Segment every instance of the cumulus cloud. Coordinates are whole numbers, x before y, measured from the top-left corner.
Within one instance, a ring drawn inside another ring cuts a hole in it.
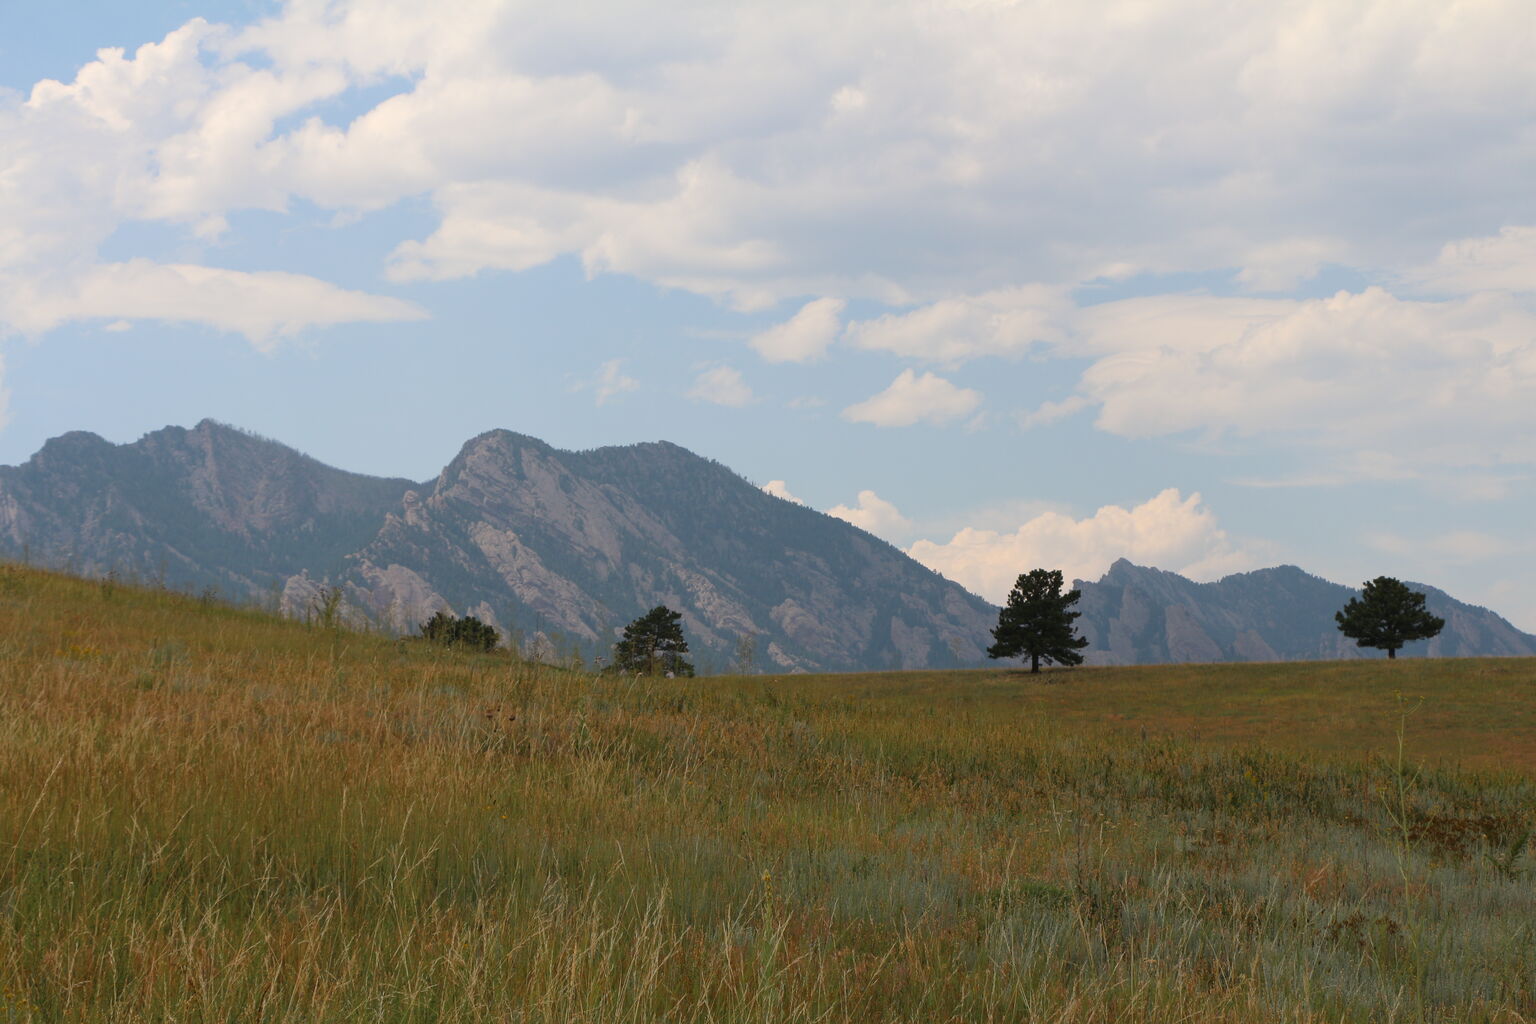
[[[605,361],[600,368],[598,376],[594,384],[595,404],[601,406],[611,399],[623,393],[635,390],[639,387],[639,381],[623,374],[622,369],[624,360],[616,358]]]
[[[1098,407],[1097,426],[1126,437],[1166,436],[1191,431],[1214,435],[1289,437],[1327,448],[1411,456],[1416,463],[1485,467],[1535,460],[1536,401],[1536,315],[1507,297],[1487,293],[1444,302],[1404,301],[1377,287],[1320,300],[1264,303],[1210,298],[1126,302],[1121,309],[1097,307],[1083,327],[1082,351],[1104,353],[1081,376],[1079,394]]]
[[[846,34],[844,14],[807,5],[734,7],[712,23],[712,36],[653,11],[621,56],[629,75],[613,74],[612,37],[562,54],[533,73],[525,50],[505,47],[511,36],[506,10],[489,4],[474,28],[488,44],[479,50],[449,28],[432,34],[455,41],[460,68],[426,57],[421,82],[401,103],[443,112],[435,188],[488,178],[470,165],[489,161],[465,136],[487,134],[484,151],[536,154],[495,167],[495,177],[548,191],[539,205],[485,211],[474,231],[463,230],[457,194],[439,191],[445,227],[425,243],[444,273],[470,272],[479,257],[476,236],[531,219],[594,269],[616,270],[758,306],[799,292],[880,298],[941,296],[965,281],[1079,280],[1118,263],[1160,269],[1239,267],[1250,286],[1269,290],[1305,278],[1329,258],[1392,262],[1397,252],[1440,245],[1450,224],[1473,221],[1490,180],[1519,197],[1529,150],[1509,143],[1532,113],[1533,71],[1510,44],[1510,24],[1524,24],[1511,5],[1493,4],[1448,22],[1410,5],[1379,16],[1366,32],[1355,10],[1320,0],[1293,5],[1215,10],[1201,0],[1177,0],[1106,28],[1093,9],[959,3],[915,11],[903,5],[858,4],[858,37]],[[570,81],[580,85],[568,123],[551,125],[559,146],[500,144],[484,125],[515,125],[539,111],[540,91]],[[338,165],[347,150],[406,135],[403,121],[337,129],[322,152]],[[481,87],[451,93],[441,83],[473,74],[525,75],[521,89]],[[585,153],[586,180],[570,183],[554,171],[566,152]],[[523,11],[525,38],[561,29]],[[1361,178],[1391,178],[1391,189],[1337,188]],[[1179,46],[1181,75],[1162,74],[1162,55]],[[634,32],[639,10],[620,9],[614,28]],[[453,117],[459,106],[481,111],[479,117]]]
[[[785,480],[770,480],[767,484],[763,485],[761,489],[768,494],[799,505],[807,505],[804,501],[791,493],[788,488]]]
[[[853,422],[867,422],[881,427],[908,426],[921,422],[941,424],[965,417],[975,411],[981,402],[981,395],[975,390],[956,386],[947,380],[927,371],[920,376],[913,370],[908,369],[899,374],[888,388],[866,400],[843,409],[842,417]]]
[[[750,341],[751,346],[769,363],[806,362],[822,357],[837,335],[845,303],[840,299],[822,298],[807,303],[789,320],[756,335]]]
[[[940,300],[905,313],[886,315],[849,324],[845,338],[857,348],[887,351],[906,358],[953,365],[982,356],[1018,357],[1038,343],[1060,343],[1065,337],[1060,322],[1072,306],[1060,289],[1038,284]]]
[[[1045,512],[1021,524],[1013,533],[965,527],[944,544],[922,539],[907,549],[912,558],[992,601],[1002,603],[1020,573],[1039,567],[1061,570],[1066,579],[1097,579],[1119,558],[1180,573],[1196,580],[1207,580],[1256,566],[1255,558],[1232,541],[1196,492],[1185,499],[1177,489],[1166,489],[1148,501],[1129,509],[1115,505],[1103,506],[1092,516],[1078,520],[1060,512]]]
[[[1090,400],[1078,395],[1074,395],[1060,401],[1044,402],[1036,409],[1022,413],[1017,417],[1019,425],[1025,429],[1046,425],[1066,418],[1091,405]]]
[[[64,280],[0,285],[0,319],[25,333],[39,334],[71,319],[114,318],[107,330],[125,330],[124,320],[143,319],[195,323],[245,335],[257,348],[270,348],[275,340],[310,327],[344,323],[416,320],[427,316],[420,307],[402,300],[343,289],[313,277],[281,272],[244,272],[193,265],[161,264],[141,260],[97,265]]]
[[[1485,291],[1501,291],[1524,293],[1536,291],[1536,225],[1505,226],[1496,236],[1463,239],[1446,244],[1433,263],[1410,271],[1406,276],[1410,282],[1438,292],[1464,294]]]
[[[1037,347],[1038,357],[1083,361],[1075,393],[1013,414],[1025,430],[1092,409],[1098,429],[1126,437],[1259,438],[1323,457],[1292,478],[1249,481],[1261,486],[1326,484],[1423,477],[1427,466],[1440,478],[1450,466],[1482,473],[1484,485],[1462,472],[1467,487],[1494,496],[1501,466],[1529,466],[1536,455],[1536,311],[1521,295],[1469,287],[1466,295],[1448,299],[1403,298],[1377,286],[1310,300],[1189,293],[1154,295],[1078,307],[1058,300],[1050,307],[1050,330],[1008,332],[1009,314],[1023,307],[1036,312],[1050,303],[1018,299],[1054,295],[1043,287],[960,297],[849,325],[848,340],[915,358],[954,362]],[[1528,244],[1536,251],[1536,236],[1508,230],[1497,239],[1456,248],[1438,265],[1482,267],[1491,283],[1514,285]],[[908,410],[921,381],[909,370],[890,391],[844,413],[850,418],[902,424],[920,418]],[[927,382],[936,401],[941,385]],[[1027,337],[1049,339],[1033,347]]]
[[[755,396],[738,370],[727,366],[718,366],[704,370],[698,376],[688,394],[691,399],[731,407],[741,407],[755,401]]]
[[[300,199],[330,210],[379,209],[409,197],[430,196],[440,220],[420,238],[401,239],[391,265],[397,278],[444,279],[576,255],[592,273],[621,272],[757,310],[799,294],[910,305],[1037,280],[1060,286],[1134,266],[1148,271],[1238,268],[1249,287],[1273,290],[1305,278],[1328,260],[1395,268],[1424,262],[1448,239],[1476,234],[1494,208],[1524,224],[1536,220],[1526,181],[1536,141],[1524,129],[1536,114],[1535,28],[1518,0],[1493,0],[1442,18],[1434,5],[1386,5],[1370,12],[1331,0],[1236,6],[1174,0],[1109,20],[1093,5],[941,3],[733,4],[702,20],[690,6],[613,5],[595,20],[589,7],[478,0],[441,19],[399,0],[288,3],[275,15],[239,31],[195,21],[131,53],[107,49],[68,82],[41,82],[23,102],[0,101],[5,190],[0,206],[0,265],[80,258],[126,219],[160,219],[213,235],[240,209],[288,210]],[[1050,317],[1006,299],[1002,309],[931,309],[929,319],[958,318],[960,334],[914,320],[867,325],[862,341],[944,363],[974,350],[1011,354],[1051,326]],[[327,101],[366,96],[365,110],[344,123],[326,120]],[[1166,74],[1166,54],[1177,48],[1180,74]]]
[[[23,101],[0,95],[0,252],[0,327],[38,335],[68,321],[86,318],[149,319],[196,323],[244,335],[264,349],[276,338],[316,325],[420,319],[425,311],[407,301],[345,289],[309,276],[272,271],[251,272],[141,259],[97,264],[94,254],[118,226],[128,221],[166,221],[184,226],[190,237],[207,240],[228,227],[224,214],[235,208],[282,211],[290,198],[276,166],[260,151],[278,119],[348,88],[348,76],[335,67],[311,67],[281,72],[221,61],[217,54],[229,32],[198,19],[132,52],[104,48],[68,82],[41,80]]]
[[[901,514],[895,505],[881,498],[872,490],[861,490],[858,495],[858,504],[852,507],[840,504],[826,510],[826,514],[846,521],[870,533],[888,540],[906,534],[912,527],[911,521]]]

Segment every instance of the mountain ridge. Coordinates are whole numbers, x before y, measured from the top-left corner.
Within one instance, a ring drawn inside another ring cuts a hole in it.
[[[1077,604],[1079,632],[1090,640],[1087,663],[1104,665],[1207,661],[1269,661],[1349,659],[1374,656],[1339,633],[1333,615],[1361,591],[1329,581],[1290,564],[1232,574],[1212,582],[1198,583],[1168,571],[1138,566],[1119,558],[1098,581],[1073,581],[1083,595]],[[1522,632],[1491,610],[1459,601],[1434,586],[1405,580],[1414,589],[1425,592],[1429,611],[1447,620],[1440,636],[1405,646],[1403,654],[1448,657],[1483,655],[1536,656],[1536,636]]]
[[[191,587],[215,586],[236,597],[271,592],[276,604],[300,615],[316,604],[322,585],[341,586],[351,607],[404,633],[439,609],[478,615],[540,654],[602,656],[623,624],[659,602],[679,610],[701,661],[783,671],[942,667],[979,664],[993,609],[987,603],[851,524],[768,495],[724,466],[667,441],[568,452],[513,430],[491,430],[468,440],[433,479],[374,478],[335,469],[279,444],[206,419],[190,430],[169,426],[122,446],[79,431],[52,441],[20,467],[0,467],[0,547],[13,555],[27,551],[96,575],[115,569]]]
[[[603,657],[622,625],[660,602],[680,611],[703,668],[737,666],[777,672],[981,666],[998,609],[874,535],[811,508],[767,494],[722,464],[666,440],[570,451],[508,429],[489,430],[467,440],[436,476],[425,481],[367,476],[335,468],[269,439],[206,418],[191,428],[168,426],[121,446],[82,430],[52,438],[21,466],[0,467],[0,554],[37,558],[87,574],[118,572],[265,602],[300,616],[314,609],[324,586],[340,586],[355,613],[407,633],[438,610],[479,616],[538,657]],[[1338,633],[1332,616],[1356,591],[1285,564],[1201,583],[1121,558],[1096,581],[1076,581],[1089,664],[1323,659],[1370,656]],[[1434,587],[1414,583],[1448,624],[1442,636],[1403,653],[1536,655],[1536,641],[1489,610],[1460,602]]]

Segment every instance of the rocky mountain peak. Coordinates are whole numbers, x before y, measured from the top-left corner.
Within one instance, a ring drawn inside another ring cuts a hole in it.
[[[107,450],[112,449],[113,445],[97,434],[87,431],[71,431],[47,440],[39,450],[29,459],[29,465],[47,465],[62,462],[68,464],[71,460],[94,457]]]
[[[508,431],[493,431],[469,441],[435,482],[428,497],[406,509],[350,560],[358,599],[384,618],[413,623],[438,599],[458,609],[480,609],[508,630],[567,637],[601,654],[623,624],[659,602],[680,611],[693,642],[717,663],[735,660],[746,642],[764,666],[789,669],[978,663],[992,612],[985,602],[922,568],[901,553],[836,519],[773,499],[724,467],[667,441],[569,452]],[[400,569],[433,566],[410,577]]]

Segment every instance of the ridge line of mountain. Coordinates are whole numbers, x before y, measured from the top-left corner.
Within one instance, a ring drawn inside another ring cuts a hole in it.
[[[407,632],[438,610],[477,615],[539,657],[598,659],[622,624],[660,602],[681,611],[703,667],[787,671],[975,666],[983,664],[997,608],[865,531],[816,510],[768,495],[723,465],[665,440],[571,451],[508,429],[487,430],[468,440],[434,478],[420,482],[340,470],[276,441],[206,418],[190,429],[171,425],[119,446],[85,430],[52,437],[24,464],[0,468],[0,554],[37,556],[90,573],[122,571],[307,613],[324,585],[341,586],[356,614]],[[1201,582],[1118,559],[1098,581],[1076,581],[1089,662],[1097,664],[1358,657],[1363,653],[1338,634],[1331,615],[1357,592],[1288,564]],[[1536,640],[1489,611],[1416,583],[1448,625],[1443,635],[1405,654],[1536,654]]]

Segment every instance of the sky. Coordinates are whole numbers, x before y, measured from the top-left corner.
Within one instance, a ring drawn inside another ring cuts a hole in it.
[[[167,0],[155,4],[0,2],[0,464],[21,464],[48,438],[78,428],[118,442],[209,417],[259,432],[346,470],[430,480],[471,436],[499,426],[575,449],[665,439],[722,462],[771,492],[848,519],[986,597],[1001,601],[1017,574],[1041,566],[1093,580],[1120,556],[1203,580],[1286,562],[1351,586],[1381,574],[1433,584],[1536,631],[1536,24],[1526,0],[1230,0],[724,2],[312,0]]]

